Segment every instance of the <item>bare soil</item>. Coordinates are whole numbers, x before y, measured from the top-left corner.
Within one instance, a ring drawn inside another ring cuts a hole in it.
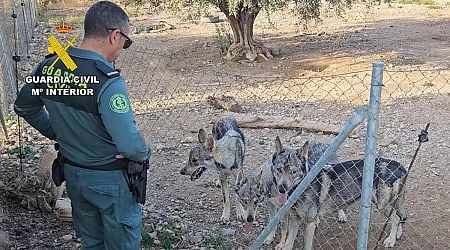
[[[210,131],[212,123],[225,113],[206,104],[207,95],[230,95],[238,100],[246,113],[270,115],[293,116],[342,126],[355,108],[368,102],[372,61],[384,60],[385,68],[378,139],[378,155],[399,161],[407,167],[418,144],[417,136],[426,123],[431,122],[429,131],[430,141],[422,145],[407,184],[407,205],[408,219],[404,227],[404,235],[394,249],[450,249],[450,194],[449,190],[450,134],[450,10],[444,5],[438,9],[412,5],[382,5],[368,9],[363,5],[357,5],[340,17],[326,12],[322,22],[305,30],[295,24],[288,11],[277,12],[270,16],[272,24],[261,13],[256,22],[255,37],[279,53],[273,60],[252,63],[223,61],[215,40],[215,25],[211,23],[192,23],[166,13],[134,17],[132,21],[136,29],[150,27],[163,20],[176,28],[159,32],[143,32],[133,35],[134,44],[116,62],[128,84],[137,123],[154,150],[148,184],[148,201],[145,207],[144,228],[158,239],[145,245],[146,249],[183,248],[247,249],[267,222],[266,210],[261,206],[257,225],[251,230],[244,230],[241,223],[236,221],[234,210],[230,224],[222,224],[219,220],[222,209],[221,191],[213,186],[216,175],[212,170],[194,183],[178,172],[186,164],[189,150],[197,138],[196,132],[202,127]],[[8,233],[15,249],[74,249],[80,245],[76,240],[63,240],[62,235],[74,234],[70,224],[57,221],[54,215],[37,211],[28,212],[12,199],[0,196],[4,212],[8,218],[0,227]],[[278,134],[285,144],[291,147],[300,147],[307,139],[330,143],[334,136],[306,131],[274,129],[244,129],[247,148],[244,171],[248,174],[266,159],[272,150],[274,137]],[[349,221],[345,224],[338,223],[335,214],[323,219],[316,232],[315,249],[354,249],[356,245],[358,203],[348,210]],[[363,157],[366,125],[362,124],[355,132],[355,136],[346,140],[337,153],[344,160]],[[45,39],[51,31],[45,24],[40,24],[34,44],[36,52],[32,59],[37,62],[45,52]],[[374,246],[384,222],[382,214],[373,208],[370,230],[370,247]],[[73,15],[73,10],[64,12],[51,10],[45,14],[47,18],[52,16]],[[297,249],[302,245],[302,235],[298,235]],[[274,244],[265,249],[274,249]]]

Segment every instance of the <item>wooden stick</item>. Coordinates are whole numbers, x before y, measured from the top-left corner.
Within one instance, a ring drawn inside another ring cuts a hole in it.
[[[259,129],[263,128],[280,129],[288,129],[299,130],[301,129],[314,132],[322,132],[325,134],[331,134],[336,135],[340,133],[341,127],[337,125],[330,124],[318,121],[305,120],[301,118],[296,117],[274,116],[269,116],[250,114],[242,114],[228,113],[226,115],[235,117],[237,121],[239,126],[243,128],[250,128]]]
[[[424,130],[422,130],[418,140],[419,144],[413,156],[404,179],[401,183],[400,182],[398,195],[395,199],[391,208],[389,215],[388,215],[381,232],[377,242],[373,250],[377,250],[378,248],[379,243],[383,237],[384,234],[387,227],[388,222],[394,210],[394,208],[398,208],[398,200],[400,196],[405,194],[402,194],[403,190],[412,167],[422,143],[428,141],[427,134],[428,134],[428,130],[430,123],[427,123],[427,124]]]

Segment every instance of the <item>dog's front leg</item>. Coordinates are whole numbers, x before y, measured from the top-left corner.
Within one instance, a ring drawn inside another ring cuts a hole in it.
[[[347,221],[347,217],[343,209],[339,209],[338,212],[338,221],[342,223],[346,223]]]
[[[221,176],[219,173],[218,176],[216,180],[215,179],[215,183],[214,183],[216,188],[221,188]]]
[[[226,175],[221,175],[220,178],[221,185],[222,189],[223,199],[223,207],[224,205],[223,212],[221,217],[221,221],[226,222],[228,222],[230,218],[231,205],[230,202],[230,192],[228,182],[228,176]]]
[[[244,212],[245,210],[241,203],[240,203],[237,198],[236,201],[236,209],[237,219],[241,221],[245,221],[246,220],[245,216],[245,212]]]
[[[400,220],[399,216],[395,213],[394,212],[391,216],[390,220],[391,222],[391,230],[389,235],[384,241],[384,246],[387,248],[393,248],[396,242],[398,229],[399,229]]]
[[[276,233],[277,227],[275,227],[270,233],[267,237],[264,242],[264,244],[268,245],[272,243],[274,239]],[[270,202],[268,202],[268,207],[269,221],[271,221],[274,216],[276,212],[276,207]]]
[[[279,244],[276,245],[275,249],[277,250],[281,250],[286,249],[283,247],[285,247],[288,230],[288,226],[289,221],[288,216],[287,214],[286,216],[281,222],[280,229],[281,227],[281,238]]]
[[[237,219],[241,221],[246,221],[246,214],[245,210],[243,206],[239,201],[237,197],[236,198],[235,200],[236,204],[236,209]],[[244,180],[244,178],[242,170],[238,171],[233,171],[234,178],[235,182],[235,186],[238,187]]]
[[[314,239],[315,231],[316,228],[318,223],[319,223],[319,219],[317,217],[315,220],[307,223],[305,231],[304,240],[304,250],[311,250],[312,248],[313,243]]]
[[[284,249],[286,250],[290,250],[294,248],[294,244],[297,237],[297,235],[299,228],[299,224],[297,220],[291,219],[290,219],[288,223],[288,236],[285,245]]]

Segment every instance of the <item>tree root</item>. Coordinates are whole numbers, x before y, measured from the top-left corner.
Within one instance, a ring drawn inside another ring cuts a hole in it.
[[[249,62],[260,61],[262,60],[267,61],[271,58],[273,58],[272,50],[266,47],[260,42],[255,41],[249,46],[245,46],[241,44],[232,44],[228,50],[227,54],[225,57],[225,59],[233,61],[240,61],[244,60]]]

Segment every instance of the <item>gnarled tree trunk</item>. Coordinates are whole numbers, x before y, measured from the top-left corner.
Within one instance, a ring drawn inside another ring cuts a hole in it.
[[[252,1],[253,7],[246,7],[241,3],[237,6],[236,10],[232,12],[229,11],[228,1],[220,1],[218,6],[228,19],[233,33],[233,42],[228,50],[226,59],[233,60],[238,60],[247,59],[250,61],[254,61],[260,58],[266,60],[273,57],[270,49],[266,47],[260,42],[254,40],[253,35],[253,28],[254,22],[261,8],[258,4],[257,0]]]

